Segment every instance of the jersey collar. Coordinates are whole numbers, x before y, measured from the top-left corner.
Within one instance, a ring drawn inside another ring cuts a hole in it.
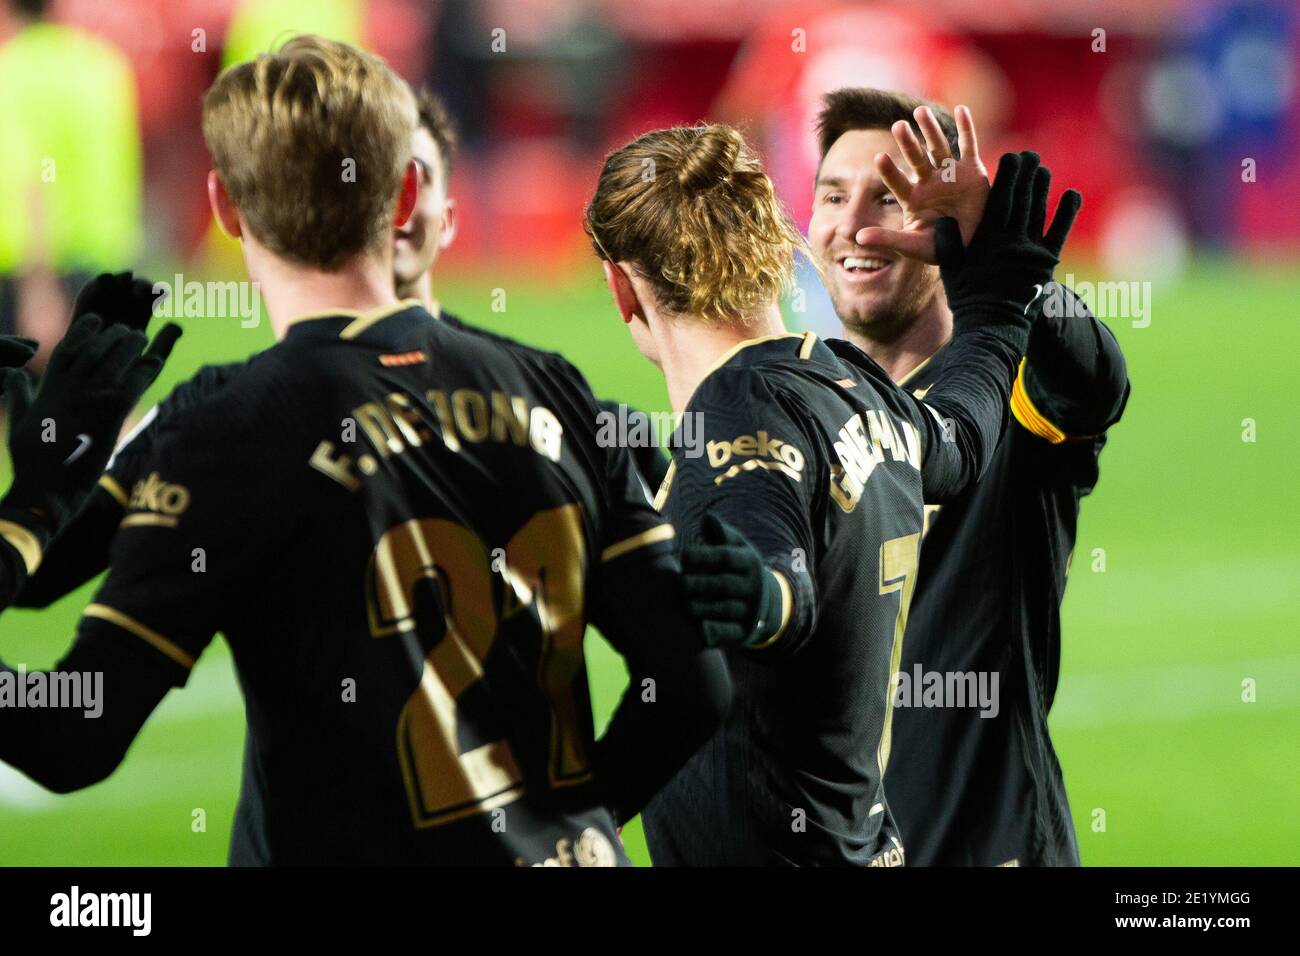
[[[291,322],[284,342],[313,341],[328,339],[365,342],[382,345],[414,326],[436,321],[417,299],[407,299],[393,305],[366,312],[347,310],[317,313],[300,317]]]
[[[776,359],[824,359],[832,354],[813,332],[796,332],[763,336],[743,341],[732,347],[716,360],[705,375],[705,379],[723,367],[749,366]]]
[[[911,391],[926,390],[939,378],[947,353],[948,343],[944,343],[939,349],[904,376],[896,384],[900,387]]]

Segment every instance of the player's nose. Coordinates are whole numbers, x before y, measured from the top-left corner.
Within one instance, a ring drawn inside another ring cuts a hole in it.
[[[843,211],[837,223],[837,238],[843,242],[856,244],[856,234],[864,228],[883,225],[883,222],[878,205],[869,201],[868,197],[863,192],[849,198],[844,204]]]

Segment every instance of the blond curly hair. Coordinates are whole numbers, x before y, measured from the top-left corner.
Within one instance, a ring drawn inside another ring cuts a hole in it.
[[[698,315],[714,320],[749,320],[793,285],[794,250],[807,250],[805,241],[776,196],[771,181],[737,129],[722,123],[662,129],[647,133],[607,156],[583,224],[600,259],[630,262],[651,282],[660,305],[673,313]]]

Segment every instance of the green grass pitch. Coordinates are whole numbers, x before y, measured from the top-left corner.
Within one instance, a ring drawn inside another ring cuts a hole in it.
[[[1293,805],[1300,786],[1300,646],[1300,507],[1293,501],[1300,472],[1294,389],[1300,345],[1296,311],[1300,282],[1294,271],[1203,259],[1183,281],[1156,294],[1149,328],[1111,321],[1129,360],[1135,392],[1103,455],[1101,484],[1084,506],[1067,600],[1062,680],[1052,718],[1085,864],[1297,864],[1300,824]],[[170,694],[111,779],[77,795],[53,797],[0,765],[0,865],[223,864],[239,780],[243,715],[225,644],[217,640],[199,663],[186,690]],[[505,312],[492,312],[494,280],[461,281],[439,289],[445,303],[467,318],[529,342],[563,351],[586,373],[596,393],[651,409],[668,408],[659,374],[636,355],[592,266],[568,283],[507,284]],[[46,612],[9,611],[0,622],[0,653],[10,665],[49,666],[65,651],[91,586]],[[242,330],[234,319],[186,319],[187,334],[151,400],[203,363],[237,358],[271,343],[268,328]],[[593,633],[587,648],[598,717],[606,717],[626,679],[616,656]],[[634,860],[647,861],[636,822],[624,831]],[[1253,419],[1256,441],[1243,441],[1244,419]],[[204,832],[192,826],[196,808],[207,816]]]

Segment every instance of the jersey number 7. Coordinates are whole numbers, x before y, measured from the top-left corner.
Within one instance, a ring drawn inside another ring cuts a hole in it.
[[[889,667],[889,679],[886,692],[883,728],[877,751],[877,761],[882,778],[889,759],[892,740],[892,720],[899,683],[902,648],[910,604],[914,588],[919,558],[920,533],[914,533],[882,542],[879,561],[880,575],[879,593],[883,595],[900,591],[899,608],[896,618]]]

